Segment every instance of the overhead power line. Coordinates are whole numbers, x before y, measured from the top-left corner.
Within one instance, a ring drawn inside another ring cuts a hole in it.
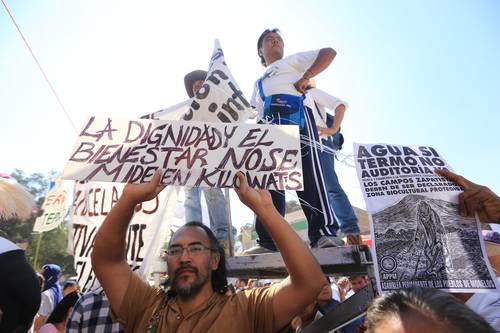
[[[20,35],[25,45],[28,49],[31,55],[36,63],[44,78],[47,83],[60,106],[67,118],[76,133],[79,133],[75,125],[64,106],[48,77],[42,67],[40,63],[34,53],[27,40],[23,34],[15,19],[12,14],[4,0],[1,0],[3,5]]]

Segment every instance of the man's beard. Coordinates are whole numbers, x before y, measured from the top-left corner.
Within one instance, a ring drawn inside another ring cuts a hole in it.
[[[190,266],[185,266],[177,269],[174,276],[172,283],[172,288],[176,293],[178,298],[185,299],[189,299],[195,297],[201,290],[204,285],[209,282],[209,277],[210,273],[206,274],[200,274],[198,269],[194,267]],[[177,276],[181,270],[186,270],[184,269],[188,269],[195,274],[196,278],[194,282],[187,286],[180,286],[177,281],[178,277]],[[207,272],[211,272],[208,266],[207,268]]]

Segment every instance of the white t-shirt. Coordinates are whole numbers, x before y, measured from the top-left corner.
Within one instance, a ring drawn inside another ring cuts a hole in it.
[[[41,295],[41,300],[40,307],[38,311],[38,314],[45,317],[46,318],[51,314],[55,307],[54,297],[51,291],[49,290],[45,290]]]
[[[1,237],[0,238],[0,254],[20,249],[17,245],[5,238]]]
[[[344,105],[347,111],[348,105],[346,102],[331,95],[317,88],[313,88],[308,90],[305,96],[304,105],[308,106],[313,112],[314,118],[318,126],[323,127],[328,127],[326,123],[327,116],[326,114],[328,113],[333,116],[335,116],[334,110],[340,105]],[[319,109],[319,114],[317,110],[314,101],[318,105]],[[332,111],[327,111],[326,109],[330,110]]]
[[[277,94],[288,94],[298,96],[302,95],[294,88],[294,83],[298,81],[314,62],[319,54],[319,50],[303,52],[288,56],[277,61],[268,66],[262,78],[263,93],[266,96]],[[258,110],[258,118],[263,118],[263,102],[260,96],[258,88],[258,79],[255,84],[250,104]]]
[[[493,327],[496,332],[500,332],[500,293],[497,292],[493,293],[477,293],[472,296],[465,304],[471,309],[482,317]],[[500,277],[497,277],[498,282],[500,282]]]

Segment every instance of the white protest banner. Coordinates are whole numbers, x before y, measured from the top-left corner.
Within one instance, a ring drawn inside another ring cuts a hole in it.
[[[139,118],[143,119],[170,120],[178,120],[182,119],[185,114],[189,111],[190,103],[191,105],[191,100],[186,100],[170,107],[148,114],[144,115]]]
[[[90,290],[97,281],[91,266],[91,255],[97,231],[110,211],[121,195],[123,188],[125,184],[94,182],[81,183],[77,182],[75,186],[73,205],[72,224],[72,232],[74,263],[79,283],[83,290]],[[160,248],[168,235],[170,228],[170,219],[165,217],[173,215],[176,202],[175,188],[166,188],[155,199],[141,204],[136,207],[134,215],[128,227],[126,239],[127,244],[126,251],[126,259],[133,271],[147,272],[148,265],[158,254]]]
[[[184,120],[190,120],[212,122],[245,122],[252,111],[249,103],[240,89],[226,64],[223,51],[218,40],[215,40],[214,50],[209,67],[207,76],[201,88],[192,100],[188,113],[184,116]]]
[[[408,146],[381,144],[354,144],[354,153],[359,181],[366,203],[371,228],[375,262],[375,268],[378,286],[381,291],[386,291],[416,286],[439,289],[454,292],[484,292],[495,291],[498,287],[487,258],[478,221],[473,218],[464,218],[458,214],[458,196],[463,190],[458,186],[433,172],[438,168],[452,169],[434,147],[420,146]]]
[[[258,125],[225,123],[205,123],[190,121],[132,120],[90,117],[86,122],[62,175],[64,179],[91,181],[124,182],[148,182],[158,168],[163,170],[161,183],[167,185],[213,187],[235,187],[237,180],[236,173],[240,170],[246,173],[249,183],[254,187],[278,190],[303,190],[303,183],[299,137],[299,131],[297,126]]]
[[[44,232],[52,230],[56,228],[64,221],[69,205],[67,201],[71,186],[70,182],[66,182],[59,179],[56,181],[55,186],[50,189],[46,196],[43,204],[41,208],[43,210],[43,214],[36,219],[34,226],[33,231],[38,232]]]

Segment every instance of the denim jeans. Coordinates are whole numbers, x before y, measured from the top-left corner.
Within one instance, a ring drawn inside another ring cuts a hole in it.
[[[208,210],[210,222],[210,227],[218,240],[228,240],[227,229],[227,212],[226,201],[221,189],[216,188],[185,187],[185,200],[184,204],[185,210],[185,218],[186,222],[196,221],[203,222],[202,215],[202,211],[200,199],[201,197],[201,191],[203,191],[205,198]],[[233,237],[235,233],[235,229],[233,227]]]
[[[351,234],[360,234],[360,230],[358,225],[358,221],[351,204],[340,184],[334,168],[335,156],[329,152],[321,151],[320,156],[322,169],[330,203],[336,219],[340,227],[341,232],[346,235]],[[331,137],[325,139],[322,138],[322,144],[332,149],[336,149]]]

